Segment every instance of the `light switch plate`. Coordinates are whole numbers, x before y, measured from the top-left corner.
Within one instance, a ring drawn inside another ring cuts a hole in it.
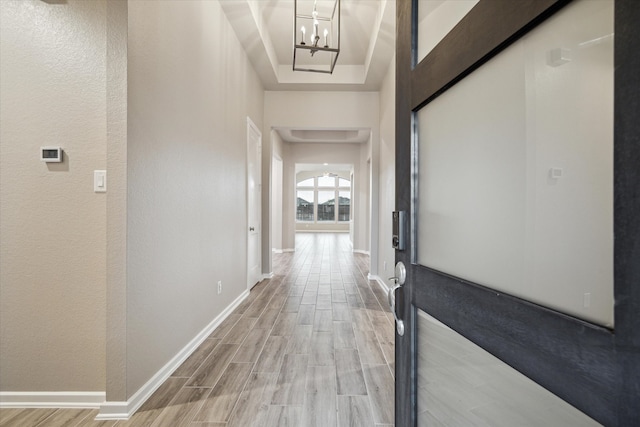
[[[94,170],[94,192],[99,193],[108,191],[107,190],[107,181],[106,170]]]

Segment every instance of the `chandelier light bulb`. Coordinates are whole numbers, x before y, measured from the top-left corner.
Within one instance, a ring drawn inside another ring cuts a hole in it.
[[[301,29],[302,40],[301,41],[301,45],[305,45],[305,36],[306,30],[304,26],[302,26]]]
[[[324,31],[324,47],[327,48],[328,46],[328,36],[329,32],[328,29],[325,28]]]

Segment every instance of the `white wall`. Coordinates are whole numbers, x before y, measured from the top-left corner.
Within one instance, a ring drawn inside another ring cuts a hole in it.
[[[358,164],[362,165],[363,157],[371,158],[374,171],[371,186],[373,197],[363,188],[364,194],[356,193],[360,200],[367,200],[366,210],[369,211],[369,199],[376,203],[378,192],[377,174],[379,134],[379,92],[282,92],[266,91],[265,96],[264,134],[270,134],[272,129],[279,127],[295,127],[317,129],[333,129],[370,128],[372,133],[368,156],[359,155]],[[354,245],[355,250],[369,251],[369,239],[374,240],[368,233],[377,234],[378,210],[371,213],[372,229],[366,229],[366,221],[357,221]],[[284,169],[284,183],[285,187],[283,216],[287,211],[294,212],[294,207],[286,205],[294,200],[287,201],[286,192],[287,185],[293,188],[295,179],[295,166],[285,160]],[[283,161],[288,156],[297,159],[299,154],[310,160],[304,163],[318,163],[317,157],[306,154],[297,145],[285,144]],[[288,249],[293,243],[295,222],[290,222],[284,217],[283,222],[283,248]],[[263,235],[263,271],[271,271],[271,236]],[[264,171],[270,169],[272,152],[272,147],[263,147],[263,184],[270,180],[270,174]],[[263,197],[263,215],[270,215],[270,201],[267,193]],[[338,156],[325,162],[347,163]],[[338,144],[333,144],[324,153],[332,153]],[[357,206],[358,211],[364,214],[362,206]],[[311,144],[300,144],[308,147],[312,150]],[[378,264],[372,264],[374,269]]]
[[[378,264],[377,269],[379,277],[390,287],[391,282],[388,278],[394,276],[395,252],[391,245],[392,227],[392,213],[395,209],[395,75],[395,56],[394,56],[380,90],[380,155],[379,178],[379,201],[378,205],[379,215],[379,225]]]
[[[282,213],[283,199],[283,159],[274,155],[272,162],[272,193],[271,197],[272,203],[271,226],[272,244],[271,243],[272,250],[278,251],[282,251],[282,233],[283,217]]]
[[[130,396],[246,289],[246,145],[246,116],[262,128],[263,91],[255,73],[217,1],[137,1],[129,3],[128,233],[127,332],[127,390]],[[219,279],[223,284],[223,293],[217,296],[216,284]]]
[[[59,4],[33,0],[3,1],[0,6],[0,218],[0,390],[4,392],[25,391],[105,391],[106,195],[93,193],[93,169],[105,169],[106,131],[106,2],[72,0]],[[39,148],[46,145],[60,145],[64,150],[64,162],[55,164],[39,161]]]

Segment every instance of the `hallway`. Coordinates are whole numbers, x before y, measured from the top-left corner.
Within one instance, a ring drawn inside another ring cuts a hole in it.
[[[392,316],[385,304],[386,296],[376,283],[367,280],[369,257],[352,252],[348,234],[296,234],[296,252],[274,255],[274,277],[255,286],[248,297],[199,347],[128,421],[93,421],[96,410],[6,409],[1,411],[0,426],[206,426],[210,427],[237,426],[391,426],[394,420],[394,333]]]

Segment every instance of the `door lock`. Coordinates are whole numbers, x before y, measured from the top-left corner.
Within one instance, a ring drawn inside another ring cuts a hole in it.
[[[406,279],[406,268],[402,262],[397,262],[395,269],[395,276],[390,278],[394,284],[388,292],[388,302],[396,323],[396,329],[399,336],[403,336],[405,331],[404,322],[401,318],[403,313],[403,285]],[[395,298],[396,291],[400,292],[400,298],[399,300],[400,304],[396,305],[396,296]]]

